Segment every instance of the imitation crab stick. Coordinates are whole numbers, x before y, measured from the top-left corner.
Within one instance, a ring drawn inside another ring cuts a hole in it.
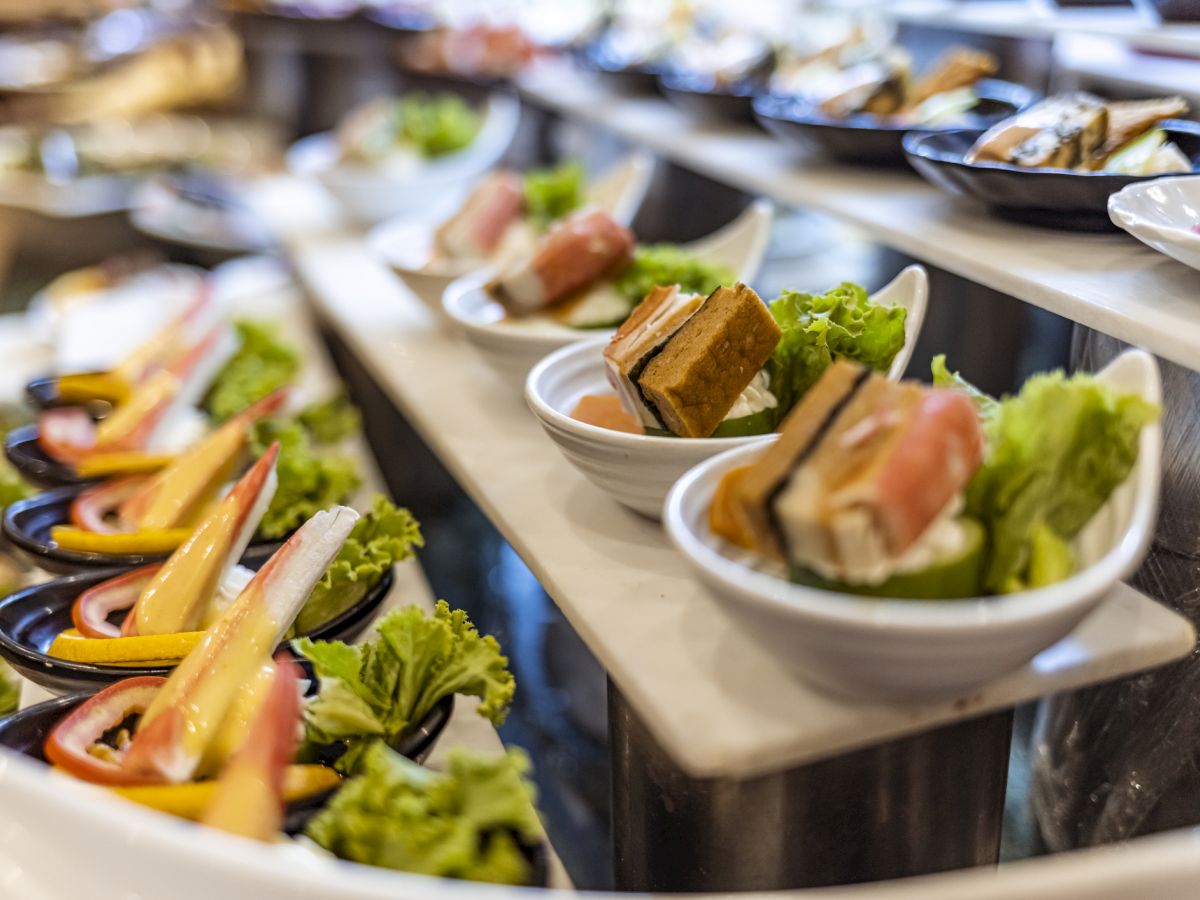
[[[212,802],[201,818],[202,824],[255,840],[270,841],[280,832],[283,816],[285,771],[296,754],[300,717],[300,669],[287,654],[279,654],[272,665],[273,675],[266,694],[247,730],[241,744],[221,771]]]
[[[126,622],[122,634],[165,634],[196,630],[204,627],[210,605],[224,575],[242,555],[272,499],[276,486],[275,463],[280,448],[277,442],[251,467],[154,575],[142,592]]]
[[[197,648],[178,666],[142,716],[122,762],[130,778],[145,778],[147,783],[181,783],[192,779],[242,686],[275,648],[350,533],[359,514],[344,506],[313,515],[267,562],[238,597],[208,629]]]

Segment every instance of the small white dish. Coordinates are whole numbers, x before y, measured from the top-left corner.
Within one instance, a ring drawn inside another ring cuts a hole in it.
[[[133,191],[143,176],[137,174],[104,174],[88,175],[60,182],[53,181],[38,173],[18,171],[0,172],[0,206],[24,210],[52,218],[79,219],[122,212],[129,208]]]
[[[435,231],[448,217],[431,218],[427,215],[409,215],[382,223],[370,232],[367,239],[369,247],[425,302],[441,313],[441,298],[452,281],[487,267],[487,261],[464,259],[447,259],[434,254]],[[629,226],[640,207],[653,174],[654,158],[651,154],[641,151],[631,153],[587,186],[587,204],[610,212],[617,221]]]
[[[1001,596],[937,602],[859,598],[790,583],[782,572],[773,575],[762,562],[715,536],[708,527],[708,512],[718,481],[730,469],[752,462],[761,452],[760,446],[741,447],[708,460],[687,473],[670,492],[663,515],[669,537],[707,587],[735,610],[746,628],[769,650],[791,664],[799,675],[834,693],[877,698],[919,700],[955,694],[978,686],[1021,665],[1068,635],[1115,585],[1138,567],[1149,548],[1156,522],[1161,464],[1161,426],[1155,422],[1142,430],[1134,471],[1075,540],[1074,548],[1083,568],[1075,575],[1053,586]],[[1144,351],[1130,350],[1106,367],[1097,377],[1123,392],[1133,392],[1156,404],[1161,402],[1160,374],[1155,359]]]
[[[443,310],[494,369],[515,385],[523,388],[528,373],[536,363],[554,350],[591,336],[611,336],[615,329],[583,330],[565,326],[544,315],[510,318],[503,307],[484,288],[491,274],[485,271],[460,278],[447,287],[443,300]],[[682,245],[685,250],[707,261],[721,265],[733,271],[739,281],[750,282],[756,275],[766,249],[773,214],[771,204],[761,200],[755,202],[733,221],[707,237]]]
[[[403,174],[390,174],[380,168],[340,162],[336,136],[330,132],[314,134],[297,141],[288,151],[286,159],[289,170],[295,175],[316,178],[339,200],[353,218],[364,224],[373,224],[397,216],[435,209],[455,200],[472,180],[494,165],[511,143],[519,123],[520,103],[510,95],[495,93],[486,102],[483,125],[474,141],[462,150],[426,161]]]
[[[1194,229],[1200,228],[1200,176],[1181,176],[1155,179],[1132,184],[1110,196],[1108,203],[1109,216],[1114,223],[1150,247],[1200,271],[1200,233]]]
[[[662,514],[664,501],[675,482],[692,467],[724,451],[773,439],[771,435],[730,438],[681,438],[624,433],[578,421],[570,416],[583,395],[612,394],[601,356],[608,337],[577,342],[553,353],[534,366],[526,382],[526,401],[546,431],[570,463],[617,502],[649,518],[658,519]],[[905,344],[889,370],[888,377],[897,381],[904,373],[920,333],[928,297],[928,277],[923,267],[911,265],[871,298],[884,305],[907,308]]]

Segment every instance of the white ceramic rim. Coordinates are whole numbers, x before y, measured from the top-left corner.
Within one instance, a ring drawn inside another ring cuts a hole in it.
[[[1165,225],[1151,221],[1142,213],[1137,210],[1135,204],[1138,197],[1150,188],[1182,181],[1196,183],[1200,195],[1200,175],[1182,175],[1173,177],[1160,178],[1128,185],[1108,198],[1108,212],[1112,222],[1141,240],[1139,231],[1146,232],[1164,243],[1181,245],[1191,251],[1200,253],[1200,235],[1186,226]],[[1191,224],[1200,226],[1200,218]]]
[[[758,445],[730,450],[697,465],[678,481],[666,499],[663,521],[669,537],[679,551],[708,578],[744,600],[777,613],[791,609],[834,626],[917,635],[935,633],[951,638],[959,629],[1028,623],[1051,617],[1081,603],[1081,598],[1104,592],[1133,571],[1150,545],[1156,518],[1161,466],[1161,425],[1157,422],[1143,428],[1139,441],[1139,464],[1134,474],[1138,480],[1129,526],[1118,542],[1096,563],[1055,585],[999,596],[934,601],[887,598],[865,598],[798,585],[722,557],[691,530],[684,514],[684,502],[695,491],[711,492],[713,476],[749,459],[758,451]],[[1161,383],[1156,361],[1145,351],[1129,350],[1109,366],[1132,356],[1148,369],[1144,398],[1161,405]]]

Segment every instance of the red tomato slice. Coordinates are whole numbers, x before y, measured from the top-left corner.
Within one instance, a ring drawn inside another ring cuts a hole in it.
[[[61,407],[43,411],[38,418],[38,442],[40,447],[55,460],[72,465],[88,453],[95,445],[96,440],[95,425],[91,417],[84,409],[76,407]]]
[[[76,629],[86,638],[115,638],[122,636],[122,630],[108,621],[108,617],[115,611],[132,609],[141,593],[162,565],[152,564],[135,569],[99,583],[79,594],[72,608],[72,620]]]
[[[122,503],[143,487],[149,480],[147,476],[131,476],[106,481],[83,491],[73,500],[70,509],[70,521],[77,527],[84,530],[101,533],[117,533],[132,530],[122,524],[118,518],[110,521],[109,515],[118,512]]]

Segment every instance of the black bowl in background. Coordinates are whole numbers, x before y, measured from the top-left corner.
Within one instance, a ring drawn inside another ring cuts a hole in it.
[[[49,409],[65,405],[59,396],[56,376],[45,376],[34,379],[27,384],[25,390],[25,399],[36,409]]]
[[[1147,12],[1160,22],[1200,22],[1200,0],[1133,0],[1135,6]]]
[[[57,488],[11,504],[5,509],[2,528],[3,535],[34,565],[55,574],[69,574],[101,568],[134,567],[165,560],[170,554],[107,554],[92,552],[65,550],[56,546],[50,539],[51,530],[55,525],[68,524],[70,505],[87,484]],[[260,539],[256,538],[247,550],[247,556],[272,553],[282,545],[282,541]]]
[[[842,161],[878,165],[884,164],[903,165],[905,157],[903,141],[907,134],[933,134],[969,128],[983,130],[1023,109],[1037,99],[1037,93],[1023,85],[992,79],[981,79],[976,86],[980,103],[952,128],[917,126],[892,123],[869,114],[859,114],[842,119],[832,118],[821,113],[816,104],[802,98],[768,95],[760,96],[753,101],[754,113],[762,126],[784,141],[808,149],[815,149],[832,158]]]
[[[659,90],[669,101],[686,112],[704,120],[752,124],[756,123],[754,112],[754,97],[764,89],[762,83],[758,79],[747,78],[730,85],[717,85],[712,78],[688,72],[664,72],[658,78]]]
[[[73,467],[55,460],[43,450],[38,442],[38,426],[36,423],[15,428],[5,438],[5,456],[24,479],[40,487],[49,488],[87,484],[94,480],[82,478]]]
[[[0,599],[0,656],[25,678],[55,693],[97,689],[125,678],[140,676],[166,676],[172,671],[170,666],[120,666],[77,662],[59,659],[47,653],[56,635],[73,626],[71,614],[73,605],[79,594],[98,583],[121,574],[128,569],[113,568],[68,576],[28,587]],[[393,586],[394,576],[390,569],[375,587],[352,607],[306,635],[314,639],[351,642],[365,630]],[[269,556],[260,554],[243,562],[250,568],[259,569]]]
[[[660,67],[654,64],[627,65],[613,54],[603,36],[573,48],[572,54],[576,64],[582,68],[602,75],[618,90],[632,94],[645,94],[657,92]]]
[[[1044,168],[1025,168],[1003,163],[966,163],[963,158],[983,131],[961,129],[947,132],[909,135],[904,141],[904,150],[911,165],[930,182],[949,193],[982,201],[998,216],[1027,224],[1089,232],[1111,232],[1119,230],[1108,217],[1107,205],[1110,195],[1131,184],[1159,176],[1134,176]],[[1184,120],[1167,120],[1159,125],[1193,163],[1193,172],[1200,171],[1200,123]]]

